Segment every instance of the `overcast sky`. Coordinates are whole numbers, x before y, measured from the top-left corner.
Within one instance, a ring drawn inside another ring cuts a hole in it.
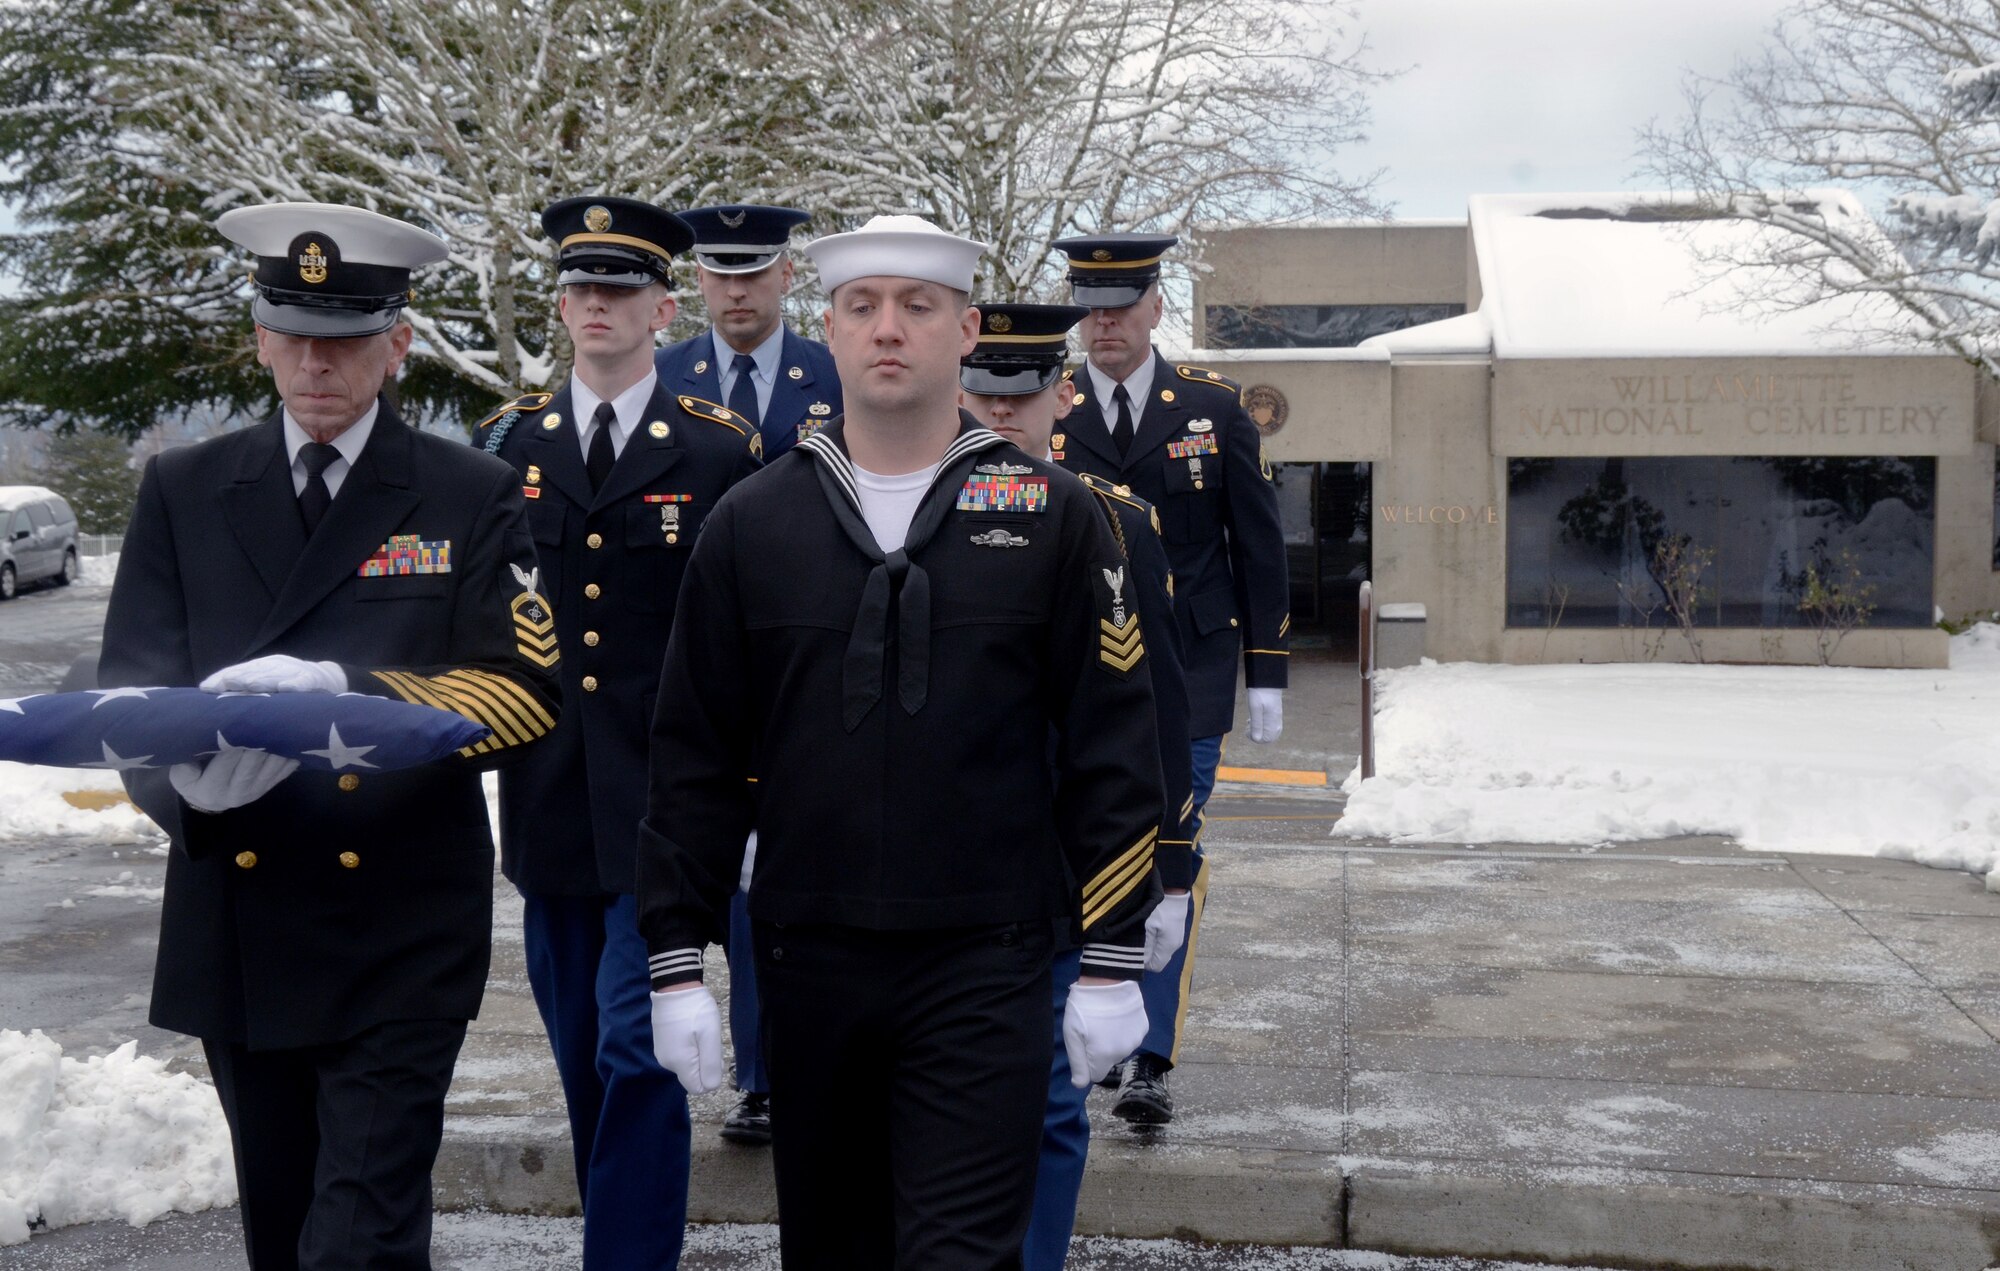
[[[1398,217],[1463,217],[1469,193],[1572,192],[1637,188],[1634,131],[1656,116],[1667,120],[1680,114],[1679,82],[1684,66],[1715,75],[1758,48],[1761,36],[1791,0],[1355,0],[1376,66],[1413,68],[1374,93],[1371,141],[1341,154],[1346,170],[1390,169],[1380,189]]]

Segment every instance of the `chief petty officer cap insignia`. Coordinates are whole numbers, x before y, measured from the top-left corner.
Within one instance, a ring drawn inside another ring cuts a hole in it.
[[[1180,241],[1175,235],[1121,233],[1067,238],[1053,244],[1070,258],[1069,278],[1075,303],[1094,309],[1118,309],[1134,305],[1159,278],[1162,256]]]
[[[919,217],[907,215],[874,216],[858,231],[824,236],[809,243],[804,250],[816,266],[822,286],[828,295],[847,282],[866,277],[905,278],[931,282],[970,294],[977,260],[988,248],[984,243],[956,236]]]
[[[447,247],[439,237],[407,223],[364,209],[322,203],[282,203],[232,209],[215,222],[220,233],[258,258],[251,278],[256,291],[252,315],[259,326],[282,334],[315,338],[363,337],[390,330],[409,301],[411,270],[445,259]]]
[[[544,231],[555,244],[559,286],[584,283],[635,288],[658,282],[671,286],[670,258],[689,249],[694,240],[692,230],[672,212],[639,200],[615,196],[582,196],[562,200],[545,209],[540,217]]]
[[[974,350],[961,359],[960,384],[965,391],[986,396],[1012,396],[1032,394],[1050,386],[1060,378],[1068,357],[1067,334],[1090,311],[1081,305],[1063,305],[980,303],[980,332]]]
[[[757,205],[727,205],[679,211],[676,215],[691,228],[694,238],[692,250],[699,265],[713,273],[738,274],[758,272],[777,262],[786,251],[790,232],[810,219],[810,213],[792,208]]]

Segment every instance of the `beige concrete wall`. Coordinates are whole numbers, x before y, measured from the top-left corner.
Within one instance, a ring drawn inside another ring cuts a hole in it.
[[[1993,570],[1992,554],[1995,532],[1993,505],[1995,474],[1995,446],[1983,443],[1972,446],[1967,454],[1939,458],[1937,474],[1935,603],[1948,620],[1959,620],[1970,614],[2000,609],[2000,574]]]
[[[1363,461],[1385,459],[1391,452],[1392,393],[1389,356],[1385,353],[1353,350],[1314,351],[1303,357],[1276,358],[1273,351],[1233,351],[1199,350],[1188,360],[1228,375],[1243,387],[1245,401],[1265,434],[1265,453],[1272,462]],[[1282,420],[1274,431],[1269,431],[1274,418]]]
[[[1967,363],[1951,357],[1879,356],[1865,357],[1557,359],[1497,359],[1494,368],[1492,449],[1498,454],[1552,456],[1965,454],[1974,445],[1976,373]]]
[[[1193,296],[1198,332],[1206,328],[1201,316],[1204,305],[1365,304],[1456,303],[1467,295],[1466,225],[1385,224],[1324,227],[1262,227],[1210,231],[1203,235],[1206,272],[1197,276]]]
[[[1499,661],[1502,657],[1505,562],[1505,461],[1491,455],[1488,444],[1488,364],[1484,361],[1399,363],[1392,367],[1394,411],[1391,457],[1373,468],[1373,578],[1376,603],[1420,602],[1427,607],[1426,655],[1443,660]]]

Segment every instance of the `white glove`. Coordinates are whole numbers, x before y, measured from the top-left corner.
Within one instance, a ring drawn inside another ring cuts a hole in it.
[[[752,829],[747,840],[739,878],[739,890],[746,894],[750,890],[758,842],[758,832]]]
[[[1249,721],[1248,734],[1251,741],[1260,744],[1274,743],[1279,739],[1283,728],[1282,691],[1277,688],[1247,688]]]
[[[654,1055],[662,1066],[675,1074],[688,1094],[703,1094],[719,1088],[724,1080],[720,1014],[715,1000],[705,986],[651,992],[651,1015]]]
[[[1184,942],[1191,898],[1187,893],[1169,894],[1163,896],[1149,916],[1145,925],[1146,943],[1145,969],[1150,972],[1163,971]]]
[[[346,677],[339,665],[331,661],[309,662],[287,655],[268,655],[218,670],[202,681],[199,687],[207,692],[246,692],[250,693],[307,692],[342,693],[348,689]]]
[[[223,750],[205,763],[185,763],[173,765],[169,770],[170,783],[188,805],[200,811],[214,813],[246,805],[260,798],[299,768],[299,761],[260,750],[244,748]]]
[[[1103,1079],[1113,1066],[1129,1057],[1146,1037],[1147,1020],[1141,989],[1135,980],[1100,985],[1072,984],[1068,995],[1063,1026],[1064,1041],[1074,1088],[1084,1088]]]

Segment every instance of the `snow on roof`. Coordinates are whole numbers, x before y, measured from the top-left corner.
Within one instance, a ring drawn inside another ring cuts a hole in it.
[[[1389,361],[1389,352],[1371,347],[1371,341],[1355,347],[1239,349],[1187,349],[1184,355],[1162,351],[1169,361],[1198,365],[1233,363],[1362,362]]]
[[[1801,308],[1774,307],[1754,300],[1776,281],[1770,270],[1726,267],[1725,262],[1756,254],[1760,236],[1782,233],[1747,222],[1703,217],[1686,199],[1666,194],[1474,195],[1469,203],[1482,297],[1481,311],[1491,328],[1493,353],[1500,357],[1629,357],[1815,354],[1846,352],[1923,352],[1913,344],[1870,342],[1857,335],[1897,327],[1893,310],[1878,297],[1838,297]],[[1844,190],[1805,191],[1831,215],[1866,216],[1857,200]]]
[[[1386,355],[1405,356],[1427,356],[1476,354],[1489,355],[1493,348],[1493,334],[1490,322],[1482,308],[1451,318],[1392,331],[1363,341],[1357,347],[1363,350],[1377,350]]]
[[[0,510],[9,512],[32,503],[43,501],[56,497],[53,491],[42,486],[22,485],[20,486],[0,486]]]

